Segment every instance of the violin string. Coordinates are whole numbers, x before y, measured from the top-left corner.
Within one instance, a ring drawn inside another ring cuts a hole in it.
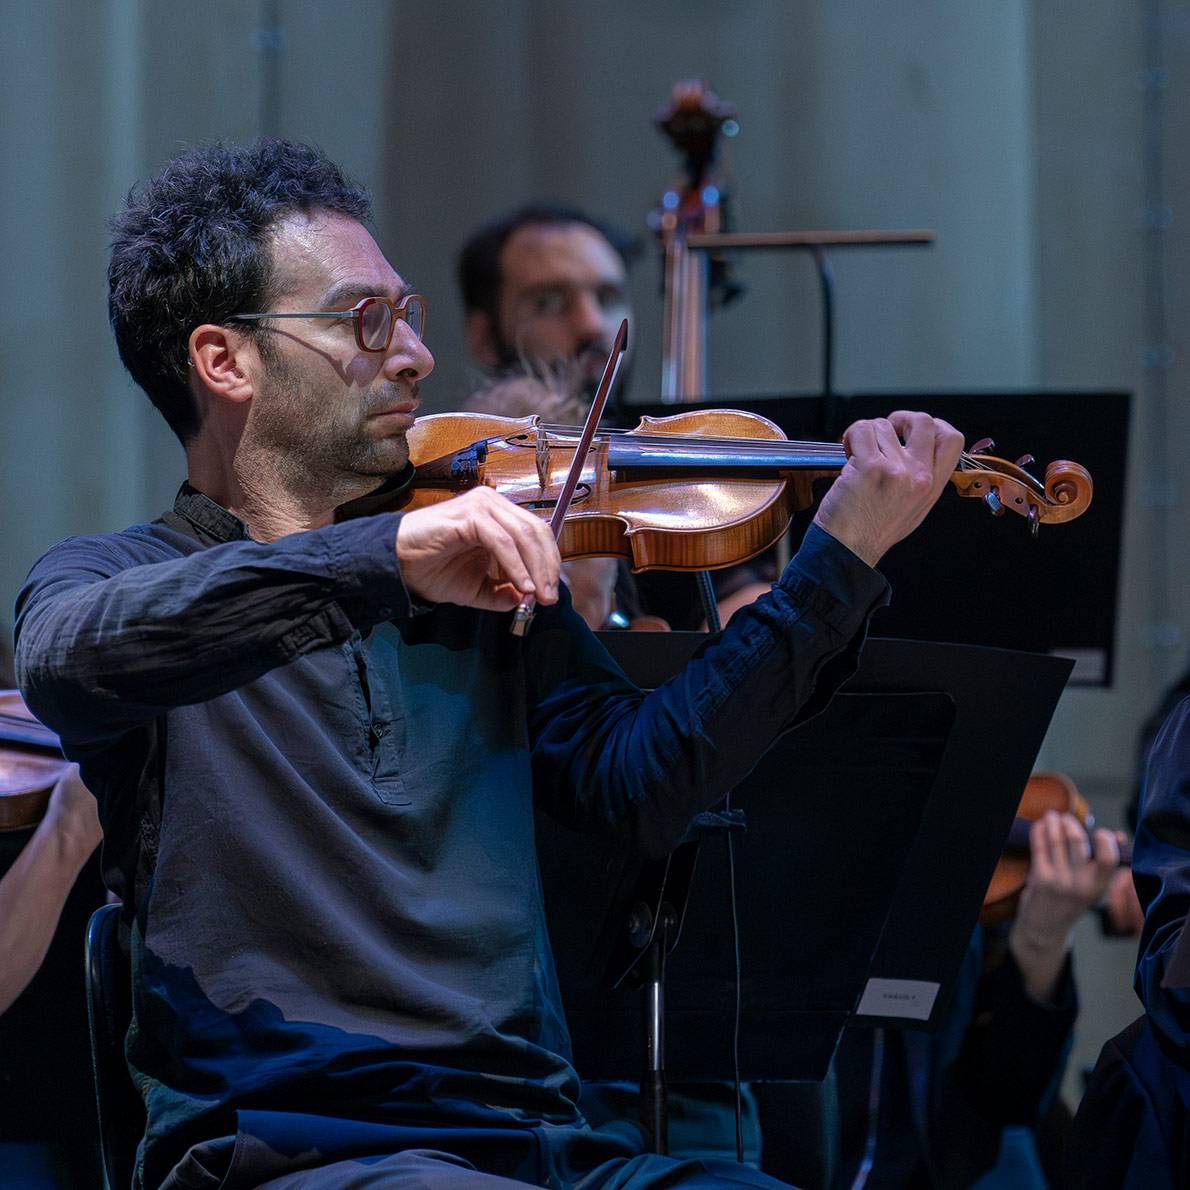
[[[836,459],[841,457],[844,448],[839,444],[746,438],[706,437],[691,435],[668,435],[636,432],[612,428],[598,432],[608,437],[633,438],[643,444],[670,447],[675,447],[696,445],[713,453],[729,454],[739,451],[743,444],[753,451],[772,453],[773,457],[779,459],[791,453],[818,454],[825,459]],[[541,427],[548,432],[562,435],[577,434],[575,427],[550,425]]]
[[[610,427],[598,430],[599,436],[628,438],[632,437],[650,445],[679,447],[696,444],[712,453],[730,454],[739,450],[741,442],[746,442],[750,450],[771,454],[777,461],[793,453],[821,456],[824,460],[843,461],[843,448],[842,444],[792,440],[771,440],[748,438],[703,437],[692,435],[662,435]],[[548,433],[577,436],[581,431],[579,427],[556,424],[544,424],[540,427]],[[961,469],[981,467],[976,457],[963,450],[959,461]]]

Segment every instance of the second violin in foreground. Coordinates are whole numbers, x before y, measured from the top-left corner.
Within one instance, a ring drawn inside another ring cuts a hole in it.
[[[635,569],[704,570],[728,566],[757,555],[781,538],[794,512],[811,504],[813,480],[837,473],[847,461],[840,444],[788,441],[776,424],[756,414],[724,409],[691,411],[664,418],[645,417],[632,431],[601,431],[591,444],[558,539],[562,557],[619,556]],[[536,417],[513,419],[482,414],[448,413],[420,418],[408,435],[414,479],[368,510],[417,508],[452,497],[480,484],[491,486],[521,506],[549,518],[555,510],[581,434],[576,428],[545,425]],[[1026,518],[1035,534],[1040,523],[1062,523],[1080,516],[1092,501],[1093,483],[1086,469],[1070,461],[1051,462],[1041,482],[1024,469],[1031,459],[1010,463],[983,453],[991,444],[984,441],[965,454],[950,480],[961,496],[980,497],[997,516],[1009,510]]]

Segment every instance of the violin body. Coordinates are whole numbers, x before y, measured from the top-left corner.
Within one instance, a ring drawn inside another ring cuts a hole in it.
[[[725,410],[682,413],[663,418],[644,417],[630,435],[598,437],[591,447],[558,540],[563,558],[614,556],[626,559],[635,571],[654,569],[690,571],[723,568],[761,553],[781,537],[794,511],[809,504],[814,473],[804,471],[790,476],[730,474],[730,466],[693,481],[687,468],[674,466],[672,439],[682,437],[696,449],[699,441],[785,442],[776,424],[755,414]],[[515,419],[487,415],[443,414],[419,419],[408,434],[411,460],[417,468],[417,479],[404,508],[414,509],[456,495],[481,481],[520,505],[548,518],[556,504],[579,436],[552,431],[540,435],[534,417]],[[616,449],[635,439],[632,445],[663,443],[670,458],[659,468],[647,459],[628,473],[615,467]],[[458,458],[480,439],[485,441],[484,459],[475,461],[475,470]]]
[[[36,825],[44,816],[53,788],[68,767],[68,763],[62,755],[57,736],[32,716],[17,690],[1,690],[0,695],[0,831],[24,829]]]

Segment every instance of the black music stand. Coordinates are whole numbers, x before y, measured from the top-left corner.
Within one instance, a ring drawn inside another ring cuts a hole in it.
[[[734,839],[742,981],[738,1069],[743,1080],[818,1081],[825,1077],[843,1027],[850,1025],[935,1028],[950,997],[990,878],[1071,664],[1067,659],[971,646],[873,638],[866,646],[859,672],[823,713],[781,738],[732,795],[732,806],[744,811],[748,828]],[[539,817],[539,850],[552,941],[579,1074],[590,1081],[635,1081],[642,1075],[645,1013],[640,993],[625,984],[609,987],[609,963],[621,945],[644,863]],[[703,841],[689,891],[680,942],[668,957],[664,1023],[670,1077],[686,1082],[732,1082],[735,969],[725,848]],[[628,675],[648,687],[676,672],[705,636],[701,633],[601,633]]]

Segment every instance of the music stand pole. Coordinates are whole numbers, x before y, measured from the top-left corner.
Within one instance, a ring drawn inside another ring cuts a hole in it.
[[[668,1154],[668,1096],[665,1059],[665,978],[666,956],[678,943],[701,841],[712,836],[745,829],[745,820],[742,811],[718,808],[695,815],[682,842],[665,859],[645,864],[636,881],[627,920],[607,965],[604,982],[614,988],[631,977],[645,984],[645,1066],[641,1080],[641,1120],[652,1131],[655,1153]]]
[[[673,906],[666,902],[661,905],[658,923],[648,950],[648,966],[647,1001],[645,1029],[646,1068],[641,1081],[642,1119],[654,1138],[654,1152],[668,1156],[668,1092],[665,1069],[664,1024],[664,980],[665,962],[670,928],[678,922]]]

